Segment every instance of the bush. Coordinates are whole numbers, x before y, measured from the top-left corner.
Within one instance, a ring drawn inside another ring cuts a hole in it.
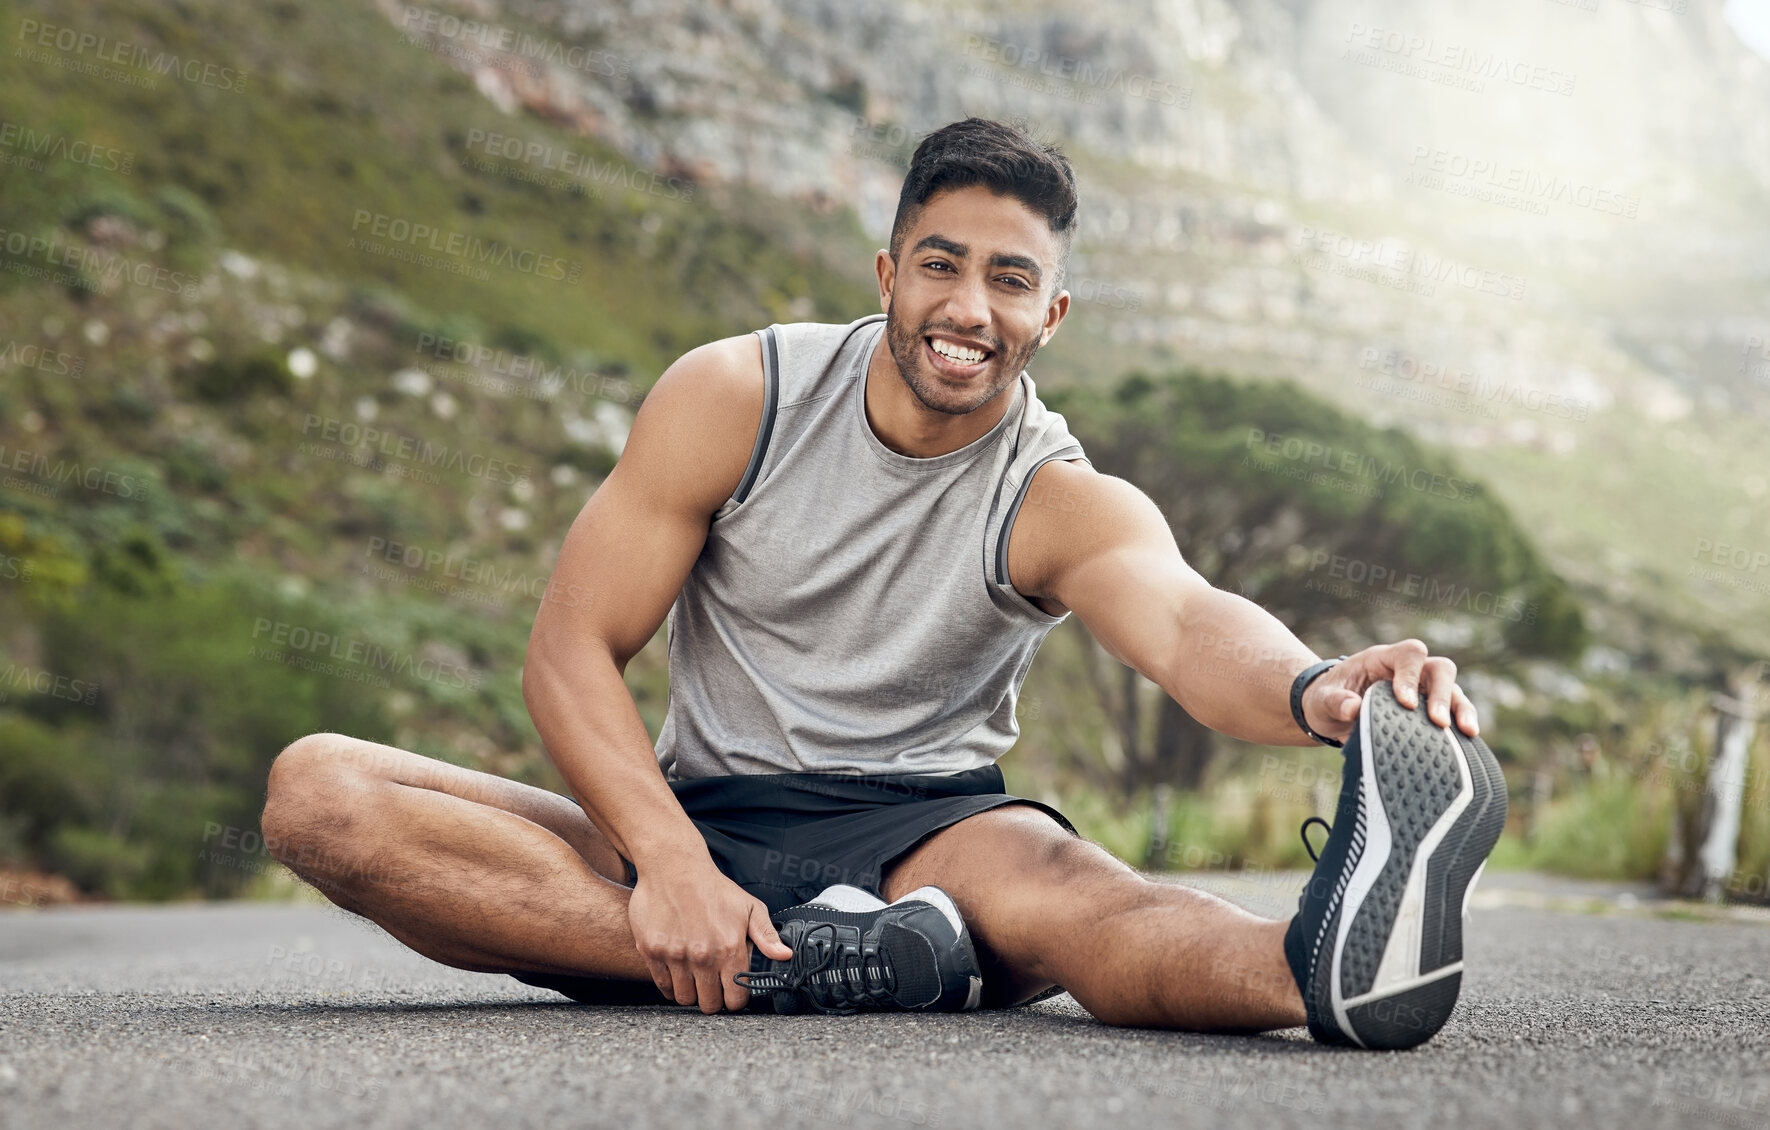
[[[267,351],[260,351],[241,357],[220,357],[200,370],[193,385],[193,391],[204,400],[213,403],[224,403],[262,395],[289,396],[293,387],[293,379],[281,355]]]
[[[90,706],[32,694],[15,700],[18,710],[0,711],[0,820],[22,861],[67,875],[84,889],[116,897],[157,898],[235,893],[270,862],[262,853],[215,858],[207,850],[214,827],[257,833],[269,764],[288,742],[306,733],[335,729],[380,742],[391,738],[380,692],[355,682],[252,655],[255,636],[264,621],[284,620],[346,638],[352,629],[342,614],[323,604],[280,597],[250,580],[230,579],[142,598],[90,587],[78,603],[45,613],[43,669],[73,675],[100,688]]]

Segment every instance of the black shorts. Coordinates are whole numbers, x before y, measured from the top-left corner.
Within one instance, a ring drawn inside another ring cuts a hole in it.
[[[1076,835],[1073,825],[1053,807],[1006,793],[1000,768],[992,765],[949,775],[890,774],[868,775],[798,773],[719,776],[669,782],[674,795],[702,835],[717,868],[774,912],[807,901],[832,884],[847,884],[881,897],[886,870],[928,837],[968,817],[1010,803],[1028,804],[1048,814],[1065,830]],[[583,1000],[661,1000],[654,986],[634,984],[631,994],[602,979],[521,973],[517,979]],[[633,865],[624,859],[626,886],[638,881]]]

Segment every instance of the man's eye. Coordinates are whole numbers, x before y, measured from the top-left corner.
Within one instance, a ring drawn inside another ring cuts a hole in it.
[[[1028,289],[1029,285],[1025,280],[1017,276],[1002,276],[1000,280],[1011,284],[1022,289]]]
[[[931,261],[925,265],[930,269],[951,270],[950,265],[940,261]]]

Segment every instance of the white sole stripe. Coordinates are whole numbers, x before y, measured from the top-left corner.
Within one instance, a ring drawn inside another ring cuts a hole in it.
[[[1465,964],[1460,960],[1426,974],[1417,976],[1397,985],[1390,986],[1381,991],[1373,991],[1345,1001],[1345,1008],[1351,1009],[1372,1001],[1389,997],[1421,987],[1463,970]]]
[[[1345,940],[1359,909],[1387,863],[1392,843],[1392,832],[1376,781],[1370,733],[1371,699],[1377,687],[1374,683],[1365,693],[1359,716],[1361,766],[1360,793],[1365,802],[1360,805],[1360,811],[1367,814],[1365,847],[1348,885],[1345,900],[1339,909],[1340,919],[1334,943],[1330,973],[1330,1002],[1338,1029],[1361,1047],[1367,1046],[1350,1025],[1341,991],[1342,963]]]
[[[1459,772],[1460,788],[1452,803],[1416,847],[1409,874],[1371,991],[1398,991],[1392,986],[1417,980],[1423,973],[1420,969],[1428,866],[1437,848],[1472,802],[1473,792],[1472,768],[1447,729],[1440,728]]]

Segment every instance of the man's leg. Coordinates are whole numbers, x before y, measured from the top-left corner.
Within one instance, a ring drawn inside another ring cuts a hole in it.
[[[1099,1020],[1114,1024],[1210,1031],[1259,1031],[1304,1025],[1305,1009],[1282,950],[1287,922],[1260,918],[1214,896],[1183,887],[1150,882],[1095,844],[1073,837],[1046,814],[1028,805],[1010,804],[967,818],[930,837],[887,872],[884,895],[892,900],[922,885],[935,884],[953,896],[985,964],[986,1000],[1012,1004],[1058,983]]]
[[[334,734],[316,734],[297,740],[279,755],[271,770],[262,830],[274,856],[344,909],[369,918],[412,949],[444,964],[481,973],[541,972],[648,981],[652,978],[631,937],[619,855],[572,800],[557,794],[382,745]]]

